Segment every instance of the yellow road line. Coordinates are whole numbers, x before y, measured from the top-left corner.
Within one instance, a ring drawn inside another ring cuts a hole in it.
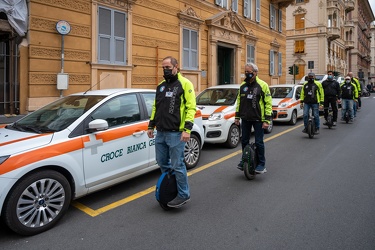
[[[93,217],[95,217],[101,214],[118,207],[128,203],[139,198],[151,193],[155,192],[156,185],[151,187],[144,190],[122,199],[95,210],[83,204],[76,201],[72,201],[71,205],[85,213]],[[194,174],[202,171],[215,165],[231,158],[237,155],[242,153],[242,149],[234,152],[219,159],[204,165],[198,168],[188,171],[188,177]],[[264,140],[266,142],[276,138],[300,127],[304,125],[302,124],[294,127],[269,137]]]

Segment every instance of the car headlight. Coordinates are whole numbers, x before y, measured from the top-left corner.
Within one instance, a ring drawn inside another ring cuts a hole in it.
[[[278,107],[280,108],[284,108],[288,106],[290,104],[288,103],[284,103],[286,102],[279,104]]]
[[[219,120],[223,119],[224,118],[224,114],[221,112],[217,113],[214,113],[209,116],[208,120],[212,121]]]
[[[11,155],[8,155],[4,156],[0,156],[0,165],[7,160],[10,156]]]

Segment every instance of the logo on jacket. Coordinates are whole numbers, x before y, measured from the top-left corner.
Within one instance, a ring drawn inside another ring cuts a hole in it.
[[[247,92],[248,91],[248,87],[247,86],[244,88],[244,92]]]
[[[161,86],[160,91],[161,92],[163,92],[165,90],[165,86]]]

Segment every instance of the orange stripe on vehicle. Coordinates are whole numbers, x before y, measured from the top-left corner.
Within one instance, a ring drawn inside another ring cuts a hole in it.
[[[29,164],[45,159],[69,153],[74,151],[84,149],[84,142],[91,141],[88,135],[79,138],[73,139],[59,144],[51,145],[36,149],[11,157],[2,164],[0,166],[0,175],[4,174],[22,167]],[[105,142],[121,138],[125,136],[129,136],[133,134],[135,130],[138,131],[147,130],[148,122],[144,122],[132,125],[125,128],[120,128],[107,131],[100,132],[95,135],[97,140],[101,139]]]
[[[219,112],[220,112],[226,108],[228,107],[226,106],[222,106],[220,107],[214,111],[214,113]]]
[[[195,118],[203,117],[202,116],[201,110],[197,110],[195,114]]]
[[[227,114],[223,117],[227,120],[235,116],[235,112],[231,112],[232,113],[230,113]]]
[[[210,115],[202,115],[202,118],[209,118]]]
[[[15,140],[9,141],[4,143],[0,143],[0,147],[3,146],[18,142],[23,141],[24,141],[35,138],[43,136],[50,135],[50,133],[46,133],[48,134],[40,134],[28,137]]]
[[[7,124],[2,124],[1,126],[0,124],[0,128],[4,128],[6,125]]]

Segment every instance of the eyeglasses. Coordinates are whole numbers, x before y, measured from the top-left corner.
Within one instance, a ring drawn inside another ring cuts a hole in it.
[[[254,74],[254,72],[250,71],[245,71],[245,74]]]

